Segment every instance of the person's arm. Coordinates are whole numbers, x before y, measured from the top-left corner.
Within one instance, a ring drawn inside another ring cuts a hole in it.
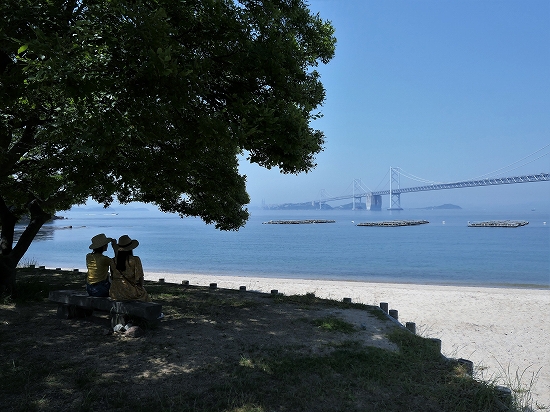
[[[111,245],[114,251],[115,255],[115,258],[118,252],[119,247],[116,240],[114,239],[111,240]]]
[[[115,258],[109,258],[109,266],[111,278],[112,280],[114,274],[117,270],[116,269],[116,263]]]
[[[142,264],[140,259],[138,256],[134,256],[135,262],[135,274],[134,274],[137,285],[138,284],[143,287],[144,279],[144,274]]]

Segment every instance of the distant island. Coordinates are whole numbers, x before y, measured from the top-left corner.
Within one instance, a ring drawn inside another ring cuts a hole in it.
[[[271,210],[312,210],[319,209],[319,202],[304,202],[302,203],[291,203],[277,204],[263,205],[261,208]],[[324,202],[321,206],[321,210],[331,210],[334,208]]]
[[[460,206],[451,204],[442,204],[444,205],[436,206],[432,206],[420,208],[416,208],[416,209],[425,210],[429,210],[448,209],[462,209]]]
[[[349,210],[353,209],[353,203],[350,203],[333,207],[323,202],[320,209],[318,201],[312,201],[314,202],[294,203],[275,204],[269,205],[263,205],[262,209],[277,210],[338,210]],[[355,209],[366,209],[365,203],[355,202]]]
[[[121,211],[129,212],[144,211],[150,211],[148,208],[139,206],[138,207],[134,206],[122,205],[119,210],[112,207],[105,208],[101,205],[88,207],[77,206],[70,209],[71,212],[101,213],[108,214],[117,214]]]
[[[318,200],[313,202],[293,203],[276,204],[268,205],[263,205],[262,209],[277,210],[311,210],[320,209]],[[365,210],[366,206],[365,203],[356,202],[354,206],[350,201],[350,203],[333,207],[325,203],[321,205],[321,210],[350,210],[355,207],[355,210]],[[445,204],[438,206],[433,206],[418,208],[412,208],[416,210],[428,210],[451,209],[462,209],[460,206],[451,204]]]

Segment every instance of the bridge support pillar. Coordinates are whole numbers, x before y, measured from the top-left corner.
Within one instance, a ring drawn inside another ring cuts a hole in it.
[[[403,210],[400,205],[400,193],[390,193],[390,203],[391,201],[390,208],[387,209],[389,210]]]
[[[369,210],[380,211],[382,208],[382,196],[380,195],[367,195],[366,200],[366,209]]]

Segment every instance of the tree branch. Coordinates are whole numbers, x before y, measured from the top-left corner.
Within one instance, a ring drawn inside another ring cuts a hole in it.
[[[26,228],[20,237],[12,252],[12,256],[17,262],[21,259],[27,251],[36,235],[44,223],[50,219],[52,215],[43,211],[40,203],[36,198],[28,204],[28,209],[30,213],[30,221]]]
[[[17,162],[21,159],[22,155],[34,147],[33,143],[37,127],[45,122],[35,119],[30,119],[22,127],[24,126],[24,130],[21,139],[13,145],[11,149],[6,152],[5,160],[2,165],[2,169],[1,176],[8,176],[12,173],[12,169]]]

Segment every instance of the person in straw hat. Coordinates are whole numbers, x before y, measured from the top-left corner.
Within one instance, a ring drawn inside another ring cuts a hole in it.
[[[107,251],[109,243],[113,244],[113,248],[116,240],[108,237],[102,233],[95,236],[91,239],[92,244],[88,247],[93,251],[86,255],[87,276],[86,277],[86,290],[90,296],[107,297],[109,296],[110,283],[109,276],[109,272],[111,264],[111,258],[103,255],[103,252]]]
[[[150,301],[148,294],[143,286],[144,278],[144,274],[142,264],[139,257],[133,255],[133,251],[140,243],[136,240],[131,238],[127,235],[123,235],[119,239],[115,258],[111,259],[111,268],[112,284],[108,295],[113,299],[123,301],[133,300],[146,301]]]

